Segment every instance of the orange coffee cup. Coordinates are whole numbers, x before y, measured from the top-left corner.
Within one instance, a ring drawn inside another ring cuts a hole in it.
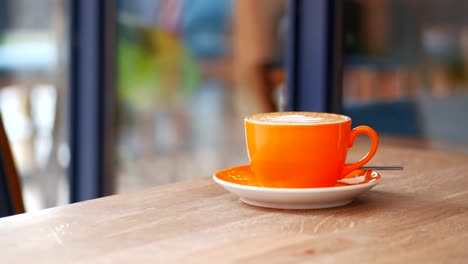
[[[338,180],[367,163],[374,155],[378,146],[378,137],[376,132],[368,126],[359,126],[351,130],[351,118],[342,115],[327,113],[303,112],[274,112],[268,113],[255,114],[245,118],[245,131],[247,147],[251,166],[256,182],[265,187],[288,188],[306,188],[329,187],[334,186]],[[363,133],[371,137],[372,143],[370,150],[360,161],[350,164],[345,164],[348,148],[352,147],[355,138]]]

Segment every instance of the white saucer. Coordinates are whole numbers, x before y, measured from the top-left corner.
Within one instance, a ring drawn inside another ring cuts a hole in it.
[[[252,173],[249,165],[244,165],[226,169],[213,174],[213,180],[229,191],[239,196],[241,201],[247,204],[261,207],[281,209],[315,209],[335,207],[345,205],[349,203],[359,195],[366,192],[375,186],[380,180],[381,176],[376,171],[370,170],[357,170],[338,182],[336,186],[332,187],[318,188],[269,188],[259,186],[255,183],[248,182]]]

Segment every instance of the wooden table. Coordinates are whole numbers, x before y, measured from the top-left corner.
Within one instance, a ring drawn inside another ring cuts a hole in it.
[[[217,185],[208,177],[51,209],[0,219],[0,263],[185,263],[189,262],[216,263],[234,262],[241,263],[299,263],[303,262],[324,263],[468,263],[468,155],[399,148],[382,147],[374,159],[373,164],[403,164],[406,170],[397,172],[382,172],[383,178],[379,185],[347,206],[331,209],[296,211],[265,209],[246,205]]]

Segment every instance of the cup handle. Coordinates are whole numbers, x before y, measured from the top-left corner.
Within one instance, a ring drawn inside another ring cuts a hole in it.
[[[367,126],[359,126],[351,130],[349,142],[349,147],[352,147],[355,139],[358,135],[365,134],[371,138],[372,144],[370,150],[362,159],[355,163],[349,164],[345,164],[341,177],[338,179],[341,179],[353,171],[362,167],[373,157],[377,150],[378,144],[378,137],[376,132],[371,128]]]

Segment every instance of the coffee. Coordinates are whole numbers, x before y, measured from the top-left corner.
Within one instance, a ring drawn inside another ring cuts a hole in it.
[[[270,113],[261,113],[252,115],[247,117],[246,120],[251,121],[249,122],[268,124],[289,125],[299,124],[302,125],[313,125],[328,124],[345,122],[350,120],[350,118],[346,116],[336,114],[328,113],[301,112],[300,112],[274,112]]]
[[[361,126],[351,129],[351,119],[346,116],[328,113],[298,112],[277,112],[256,114],[245,118],[245,131],[247,148],[249,156],[253,179],[250,180],[264,187],[291,188],[313,188],[334,186],[338,180],[367,163],[376,152],[378,144],[378,137],[375,131],[366,126]],[[354,139],[360,134],[367,134],[372,140],[371,150],[358,162],[351,164],[345,164],[348,148],[353,145]]]

